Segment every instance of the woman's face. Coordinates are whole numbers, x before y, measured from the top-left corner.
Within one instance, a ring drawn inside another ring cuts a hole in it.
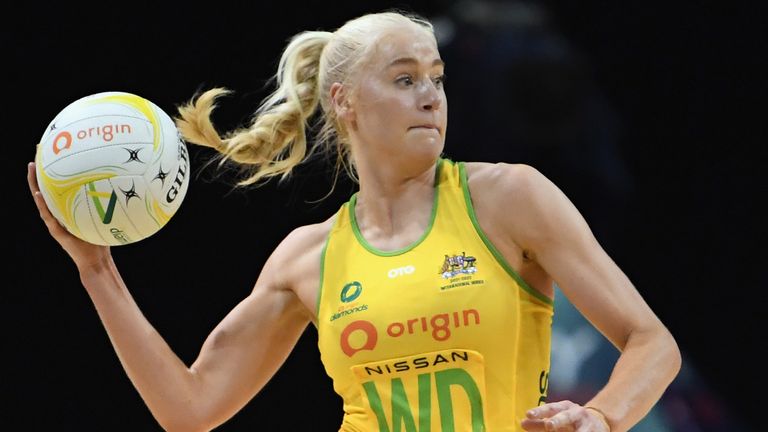
[[[353,142],[358,148],[352,150],[364,153],[368,161],[380,161],[382,157],[408,165],[434,162],[443,150],[447,123],[447,103],[443,83],[444,67],[433,36],[421,29],[405,26],[391,29],[378,40],[368,61],[363,65],[350,98],[350,109],[349,124]]]

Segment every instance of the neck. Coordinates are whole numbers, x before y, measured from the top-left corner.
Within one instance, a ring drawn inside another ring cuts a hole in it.
[[[360,186],[356,206],[354,210],[361,234],[371,244],[382,249],[399,249],[417,240],[425,231],[430,223],[435,194],[434,183],[437,164],[435,163],[419,172],[405,173],[383,164],[368,166],[358,166]]]

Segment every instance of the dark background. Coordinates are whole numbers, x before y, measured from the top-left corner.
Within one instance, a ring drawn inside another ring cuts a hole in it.
[[[3,340],[2,424],[25,430],[159,430],[123,371],[70,260],[46,233],[26,189],[24,173],[45,126],[65,105],[85,95],[112,90],[132,92],[148,98],[170,113],[199,89],[222,85],[235,90],[213,118],[222,131],[243,123],[267,91],[264,87],[289,36],[304,30],[331,30],[362,14],[398,6],[434,19],[441,33],[441,51],[447,63],[450,126],[444,155],[456,160],[520,162],[533,165],[558,184],[584,214],[598,238],[678,340],[685,357],[733,414],[754,427],[764,395],[764,357],[758,355],[764,335],[764,205],[766,182],[762,171],[766,157],[765,10],[739,3],[672,5],[662,2],[493,2],[485,10],[476,2],[403,2],[265,3],[250,2],[182,3],[117,3],[96,8],[70,4],[18,4],[5,16],[2,39],[5,78],[3,116],[8,135],[4,159],[13,201],[3,209],[15,239],[5,273],[12,276],[2,291]],[[316,204],[331,188],[331,167],[319,161],[299,168],[292,182],[249,191],[232,191],[233,176],[203,167],[211,152],[190,146],[194,176],[182,208],[161,232],[139,243],[112,249],[118,266],[142,310],[184,362],[191,364],[208,333],[250,290],[268,254],[294,227],[327,219],[355,188],[343,179],[328,198]],[[315,329],[311,325],[282,369],[256,398],[219,430],[337,430],[342,407],[318,359]]]

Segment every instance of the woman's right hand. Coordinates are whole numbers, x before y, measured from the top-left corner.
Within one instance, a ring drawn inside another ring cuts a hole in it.
[[[37,183],[36,170],[35,162],[29,162],[28,167],[27,178],[29,187],[41,218],[47,227],[50,234],[61,246],[73,260],[80,270],[88,268],[102,264],[110,259],[110,248],[107,246],[101,246],[86,242],[73,235],[63,226],[58,221],[49,210]]]

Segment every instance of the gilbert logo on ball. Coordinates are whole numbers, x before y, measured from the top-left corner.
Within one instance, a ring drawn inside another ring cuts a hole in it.
[[[187,148],[170,117],[152,102],[139,96],[123,92],[104,92],[83,97],[66,106],[49,125],[38,144],[35,160],[38,184],[51,213],[74,235],[88,242],[101,245],[122,245],[136,242],[152,235],[161,229],[177,211],[185,196],[189,184],[190,164]]]

